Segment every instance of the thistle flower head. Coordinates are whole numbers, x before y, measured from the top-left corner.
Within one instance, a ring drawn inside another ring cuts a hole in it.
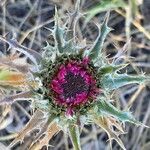
[[[28,99],[32,99],[32,103],[37,110],[35,114],[24,130],[20,132],[17,138],[9,145],[12,146],[19,141],[23,139],[23,134],[31,131],[31,129],[39,128],[40,125],[43,130],[38,133],[30,147],[36,149],[41,149],[43,145],[48,144],[47,138],[48,140],[56,133],[61,130],[67,131],[69,134],[73,143],[74,149],[78,150],[81,149],[79,137],[80,135],[79,129],[81,125],[87,124],[92,122],[97,124],[105,130],[109,136],[110,140],[115,139],[124,150],[125,148],[118,135],[119,132],[124,133],[120,123],[129,122],[139,125],[141,125],[141,123],[135,120],[129,111],[122,111],[118,109],[110,102],[106,93],[108,94],[112,91],[125,85],[135,83],[142,83],[150,79],[144,75],[134,76],[123,74],[119,74],[118,71],[126,66],[125,64],[121,64],[117,65],[118,55],[115,56],[111,64],[107,59],[103,53],[102,49],[106,36],[111,30],[108,26],[109,13],[107,13],[102,26],[98,25],[99,33],[97,38],[90,49],[82,48],[76,39],[76,34],[75,27],[77,22],[81,15],[79,12],[79,1],[77,1],[75,12],[70,15],[68,22],[69,23],[62,26],[59,24],[60,19],[57,13],[57,8],[56,11],[54,29],[51,29],[54,40],[54,46],[47,44],[42,53],[42,57],[37,53],[23,47],[13,40],[6,40],[3,38],[0,39],[8,43],[12,47],[25,54],[32,60],[33,64],[31,68],[26,69],[27,77],[24,73],[17,65],[10,65],[0,58],[0,62],[13,68],[13,74],[16,78],[12,80],[18,80],[22,79],[24,82],[20,83],[23,86],[26,81],[29,91],[7,97],[0,102],[6,103],[10,102],[10,99],[17,100],[20,98]],[[12,71],[6,71],[7,75],[4,76],[5,68],[0,71],[0,85],[8,85],[14,87],[14,85],[5,79],[12,76]],[[41,143],[35,143],[39,137],[43,137]],[[41,123],[40,119],[45,120]],[[116,130],[112,127],[115,126]],[[42,135],[46,133],[44,137]]]
[[[62,106],[66,107],[66,110],[67,114],[71,115],[76,108],[81,106],[82,107],[86,106],[93,101],[98,91],[97,85],[96,84],[96,80],[91,71],[90,73],[90,69],[95,69],[89,66],[88,58],[84,58],[83,60],[79,60],[79,61],[74,60],[66,61],[65,64],[62,65],[57,68],[57,72],[56,73],[52,79],[50,86],[51,91],[53,94],[54,98],[54,102],[59,105]]]

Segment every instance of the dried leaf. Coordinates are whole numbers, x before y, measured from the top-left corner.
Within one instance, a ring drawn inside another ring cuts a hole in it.
[[[17,70],[22,73],[27,73],[29,70],[29,65],[27,63],[21,64],[19,63],[24,61],[21,59],[15,60],[20,62],[18,63],[20,64],[18,64],[12,60],[11,61],[10,57],[5,57],[7,58],[1,58],[0,61],[0,66],[8,67],[8,68]]]
[[[12,123],[13,119],[12,117],[8,115],[8,114],[12,115],[10,114],[11,110],[11,107],[9,106],[3,106],[2,109],[2,114],[0,116],[0,130],[4,129],[5,128],[11,123]],[[7,118],[7,116],[8,116],[8,117]]]
[[[44,120],[43,116],[44,118],[44,114],[40,111],[37,110],[34,114],[30,121],[29,121],[23,130],[19,132],[17,137],[10,143],[9,147],[13,147],[16,143],[21,142],[23,141],[24,137],[32,131],[34,131],[32,130],[38,128],[41,124],[41,122],[42,124]]]
[[[4,69],[3,69],[1,70],[0,71],[0,85],[6,85],[15,86],[26,85],[27,79],[25,75],[26,74],[23,74],[19,72],[12,71]]]
[[[37,52],[28,48],[25,47],[21,45],[20,46],[18,42],[12,39],[10,40],[6,40],[5,38],[1,37],[0,36],[0,40],[1,40],[9,44],[10,47],[15,49],[20,52],[24,54],[29,58],[30,58],[33,63],[37,66],[37,71],[38,69],[38,63],[36,62],[41,61],[41,55]]]
[[[122,149],[126,150],[126,147],[125,149],[124,145],[121,140],[118,136],[119,136],[119,133],[113,130],[113,126],[110,121],[109,118],[101,117],[97,118],[96,119],[95,117],[94,122],[104,130],[106,131],[104,132],[106,132],[108,136],[110,141],[110,145],[112,145],[111,141],[113,140],[113,139],[117,141],[117,142],[121,147]],[[115,126],[118,126],[118,130],[120,125],[115,124]]]
[[[4,97],[2,100],[0,98],[0,105],[8,104],[12,104],[14,101],[21,100],[31,99],[32,93],[31,91],[27,91],[25,92],[24,92],[17,94],[9,96]]]
[[[41,139],[39,140],[30,147],[29,150],[39,150],[40,149],[44,146],[48,146],[49,144],[49,140],[56,134],[60,131],[60,128],[55,122],[51,124],[50,125],[47,130],[46,129],[45,136]]]
[[[40,130],[36,136],[35,137],[33,142],[31,143],[34,143],[42,136],[47,132],[47,130],[56,117],[56,115],[52,115],[52,113],[47,120],[45,124],[44,122],[41,126]]]

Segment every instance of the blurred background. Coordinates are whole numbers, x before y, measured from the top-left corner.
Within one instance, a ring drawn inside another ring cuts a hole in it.
[[[111,13],[109,21],[109,25],[113,30],[106,39],[103,49],[109,59],[115,55],[122,48],[125,43],[131,39],[128,49],[125,56],[121,61],[125,61],[129,64],[127,68],[129,74],[138,74],[142,72],[149,74],[150,72],[150,0],[81,0],[81,5],[80,10],[83,15],[78,22],[76,28],[78,38],[86,39],[86,42],[89,47],[96,38],[98,34],[97,23],[102,23],[106,12],[110,10]],[[54,23],[53,19],[55,11],[55,6],[57,6],[59,15],[61,16],[62,20],[66,17],[66,14],[72,12],[74,8],[76,0],[0,0],[0,36],[4,36],[8,38],[14,38],[22,45],[40,52],[46,44],[46,41],[53,45],[53,39],[48,28],[53,28]],[[150,86],[148,85],[129,85],[122,88],[113,93],[112,96],[116,101],[116,106],[121,109],[126,110],[130,108],[136,118],[150,127]],[[0,140],[4,145],[8,145],[16,135],[16,132],[19,132],[30,119],[32,115],[32,110],[28,101],[14,102],[11,109],[9,106],[0,106]],[[120,136],[127,150],[150,150],[150,130],[143,127],[137,127],[128,123],[125,128],[127,134]],[[95,125],[85,126],[81,135],[82,150],[110,150],[109,143],[106,133]],[[51,140],[49,150],[68,150],[73,149],[67,136],[66,136],[61,132]],[[28,150],[27,146],[32,140],[34,133],[24,139],[24,143],[20,145],[17,145],[12,149],[17,150]],[[0,41],[0,53],[4,53],[8,54],[11,53],[7,44]],[[114,140],[113,145],[113,150],[119,150],[120,148]],[[0,144],[0,149],[6,150]],[[21,57],[25,56],[22,54],[18,53]],[[42,150],[47,149],[44,146]]]

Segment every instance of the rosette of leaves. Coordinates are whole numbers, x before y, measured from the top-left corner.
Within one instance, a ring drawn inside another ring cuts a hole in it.
[[[24,129],[18,133],[16,138],[11,143],[9,147],[13,146],[17,143],[23,141],[25,136],[35,129],[39,129],[39,130],[29,148],[31,150],[41,149],[44,145],[48,145],[50,139],[61,130],[70,136],[74,149],[79,150],[81,149],[80,140],[80,134],[84,125],[94,123],[106,131],[110,140],[110,144],[113,139],[117,141],[120,146],[125,149],[124,145],[119,137],[120,134],[124,134],[122,123],[128,122],[137,125],[143,125],[135,119],[129,111],[124,111],[120,110],[113,105],[112,101],[108,98],[112,91],[129,84],[140,84],[149,81],[149,77],[142,74],[140,75],[129,75],[125,73],[122,74],[118,72],[127,65],[125,64],[117,64],[118,56],[114,57],[111,63],[108,61],[102,50],[105,38],[111,30],[108,26],[109,13],[107,13],[103,23],[98,26],[99,32],[98,36],[92,45],[90,49],[86,49],[86,47],[82,47],[77,38],[75,29],[76,23],[81,16],[79,9],[79,0],[76,5],[75,10],[72,14],[70,14],[66,24],[62,25],[60,23],[61,18],[57,15],[57,9],[55,9],[55,24],[53,29],[50,29],[54,38],[54,47],[48,44],[40,54],[34,51],[20,45],[14,40],[7,40],[1,37],[0,39],[9,44],[9,46],[26,55],[33,63],[29,64],[25,63],[21,65],[19,62],[13,62],[17,58],[11,55],[11,59],[1,54],[0,65],[0,87],[3,93],[0,103],[2,105],[9,105],[15,101],[20,100],[26,100],[30,101],[34,111],[34,114],[31,119],[27,124]],[[12,91],[22,91],[17,94],[5,96],[6,90],[7,92]]]

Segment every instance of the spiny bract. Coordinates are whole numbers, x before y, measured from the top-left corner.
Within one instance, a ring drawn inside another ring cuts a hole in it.
[[[111,142],[112,139],[116,140],[121,147],[125,149],[124,145],[118,136],[124,133],[121,124],[127,122],[133,123],[137,125],[141,125],[141,123],[135,120],[129,111],[123,111],[119,110],[112,104],[108,98],[111,91],[128,84],[135,83],[142,83],[150,79],[144,75],[132,76],[125,74],[119,74],[118,71],[127,66],[124,64],[117,64],[119,57],[115,56],[111,64],[107,59],[102,52],[103,44],[107,34],[112,30],[107,26],[109,14],[108,12],[101,26],[98,25],[99,31],[98,37],[92,45],[90,49],[81,46],[82,40],[80,44],[77,38],[75,29],[76,23],[81,16],[79,9],[79,1],[78,1],[75,8],[75,13],[69,14],[69,18],[66,24],[62,26],[60,24],[60,19],[57,13],[57,9],[55,9],[55,23],[53,31],[50,29],[54,38],[54,46],[47,44],[42,53],[42,57],[37,53],[22,46],[13,40],[6,40],[2,37],[1,39],[9,44],[9,46],[25,54],[29,58],[31,59],[34,65],[28,65],[20,66],[12,62],[8,62],[7,58],[2,55],[0,62],[2,66],[0,69],[0,86],[4,89],[10,87],[16,90],[20,89],[24,92],[7,97],[5,97],[1,100],[1,104],[8,104],[17,100],[23,99],[26,100],[31,100],[33,108],[35,109],[34,115],[26,126],[13,141],[10,145],[10,147],[23,140],[25,135],[35,129],[40,128],[39,132],[35,137],[29,149],[33,150],[41,149],[44,145],[48,145],[49,140],[55,134],[62,130],[70,136],[75,150],[79,150],[81,149],[79,137],[80,137],[80,129],[85,124],[95,123],[106,131]]]

